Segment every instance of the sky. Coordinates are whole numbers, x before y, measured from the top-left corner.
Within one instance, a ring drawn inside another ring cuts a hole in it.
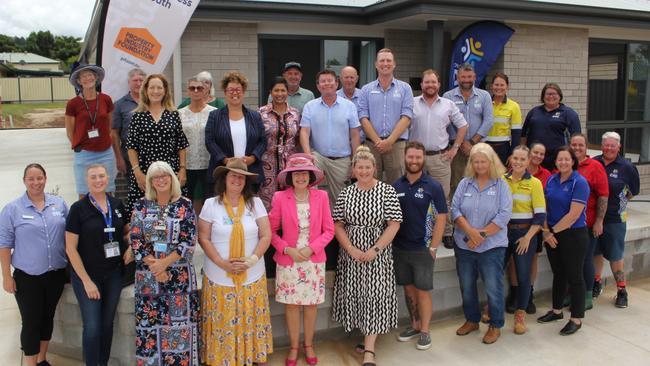
[[[0,34],[27,37],[31,31],[48,30],[55,35],[60,35],[80,37],[84,36],[91,19],[95,0],[1,0],[0,13]]]
[[[95,0],[1,0],[2,4],[0,15],[0,34],[27,37],[31,31],[48,30],[55,35],[62,35],[80,37],[84,36],[92,15]],[[615,7],[633,10],[650,11],[650,0],[529,0],[548,2],[605,7]],[[281,0],[282,2],[313,3],[336,5],[365,6],[379,1],[377,0]],[[279,1],[277,0],[260,0],[264,1]]]

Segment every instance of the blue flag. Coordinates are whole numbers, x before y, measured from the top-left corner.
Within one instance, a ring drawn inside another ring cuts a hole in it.
[[[481,21],[472,24],[464,29],[456,39],[452,52],[450,79],[449,80],[449,90],[458,86],[456,76],[457,70],[462,64],[467,63],[471,64],[474,68],[476,73],[476,79],[475,84],[477,87],[484,78],[492,65],[501,53],[504,47],[514,32],[513,29],[501,23],[493,21]]]

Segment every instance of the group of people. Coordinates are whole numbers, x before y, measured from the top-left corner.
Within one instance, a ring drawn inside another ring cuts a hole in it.
[[[541,105],[530,110],[523,122],[519,105],[507,96],[509,81],[505,74],[495,73],[489,92],[475,87],[476,75],[470,64],[458,67],[457,87],[440,96],[440,75],[433,69],[422,72],[421,95],[415,98],[410,85],[395,78],[395,56],[390,49],[381,49],[375,61],[378,78],[358,89],[358,73],[352,66],[320,72],[315,76],[320,97],[301,87],[302,64],[286,62],[282,75],[271,82],[268,103],[257,111],[243,105],[249,81],[239,72],[226,72],[220,84],[224,99],[216,98],[211,75],[205,71],[187,80],[188,97],[176,110],[166,76],[135,69],[128,73],[129,92],[115,103],[96,89],[105,75],[101,67],[83,64],[69,78],[80,92],[66,107],[66,127],[74,156],[74,173],[79,200],[69,207],[58,197],[45,193],[46,172],[39,163],[26,166],[23,177],[26,193],[4,207],[0,216],[0,255],[4,290],[15,294],[23,320],[21,343],[28,365],[45,366],[55,309],[67,278],[65,269],[70,263],[72,287],[80,305],[83,323],[83,353],[86,365],[107,365],[110,354],[114,318],[121,291],[121,275],[125,265],[135,260],[135,313],[137,365],[249,365],[265,362],[273,349],[264,255],[271,245],[276,250],[275,301],[284,305],[290,346],[284,363],[294,366],[302,352],[308,365],[318,364],[313,341],[318,305],[325,301],[325,249],[335,239],[339,246],[331,315],[347,331],[360,330],[365,340],[355,348],[363,357],[363,366],[374,365],[376,337],[397,327],[398,313],[397,285],[402,285],[411,322],[397,340],[417,339],[416,349],[430,349],[429,323],[432,315],[433,268],[439,245],[454,248],[465,322],[456,332],[460,337],[479,329],[480,321],[489,324],[483,343],[497,342],[507,311],[514,313],[514,333],[526,333],[525,313],[536,313],[533,296],[538,254],[546,247],[553,274],[553,306],[538,322],[560,320],[567,299],[571,307],[570,320],[559,333],[575,334],[593,298],[601,293],[602,257],[610,261],[618,289],[616,306],[627,307],[623,261],[627,201],[640,190],[637,169],[620,155],[620,136],[613,131],[602,135],[602,155],[590,159],[577,113],[562,103],[561,87],[550,82],[541,90]],[[129,190],[126,205],[113,196],[117,171],[128,174]],[[200,292],[192,259],[197,241],[206,255]],[[487,306],[480,308],[477,282],[480,275],[487,295]],[[511,288],[507,299],[502,279],[507,272]]]

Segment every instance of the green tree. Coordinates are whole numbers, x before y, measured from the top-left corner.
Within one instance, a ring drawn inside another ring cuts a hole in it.
[[[52,57],[58,60],[66,61],[73,56],[77,57],[80,52],[80,39],[75,37],[69,36],[55,36],[54,41],[54,46],[52,52]]]
[[[5,35],[0,34],[0,52],[15,52],[19,51],[19,47],[16,45],[14,37],[12,37]]]
[[[54,47],[54,36],[48,31],[40,31],[36,32],[31,32],[27,38],[26,43],[26,51],[34,53],[46,57],[52,57],[52,51]]]

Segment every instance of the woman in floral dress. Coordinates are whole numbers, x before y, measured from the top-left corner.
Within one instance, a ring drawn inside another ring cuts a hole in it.
[[[258,193],[264,204],[267,211],[271,210],[271,200],[275,192],[280,188],[276,176],[278,172],[285,168],[288,158],[296,152],[296,142],[298,138],[300,116],[300,112],[295,108],[289,106],[287,102],[288,94],[288,83],[283,77],[276,77],[271,87],[270,92],[272,102],[258,109],[263,121],[267,140],[267,148],[262,157],[264,176],[264,181]]]
[[[195,242],[195,215],[190,201],[181,195],[179,182],[170,165],[164,162],[153,162],[147,171],[145,197],[134,204],[134,209],[131,224],[131,242],[136,264],[135,290],[136,350],[136,365],[181,365],[185,366],[198,365],[198,326],[200,302],[192,260]]]
[[[315,166],[312,155],[299,153],[290,156],[286,168],[279,173],[277,179],[279,183],[290,188],[275,193],[269,218],[273,235],[272,244],[276,250],[273,258],[277,264],[275,297],[277,302],[285,304],[285,314],[290,341],[290,350],[285,362],[286,366],[295,366],[297,361],[300,332],[300,311],[303,310],[304,333],[304,350],[307,364],[315,365],[318,361],[313,349],[313,336],[317,313],[317,305],[325,301],[325,265],[326,257],[325,248],[334,237],[334,224],[331,216],[327,192],[311,188],[323,180],[324,174]]]

